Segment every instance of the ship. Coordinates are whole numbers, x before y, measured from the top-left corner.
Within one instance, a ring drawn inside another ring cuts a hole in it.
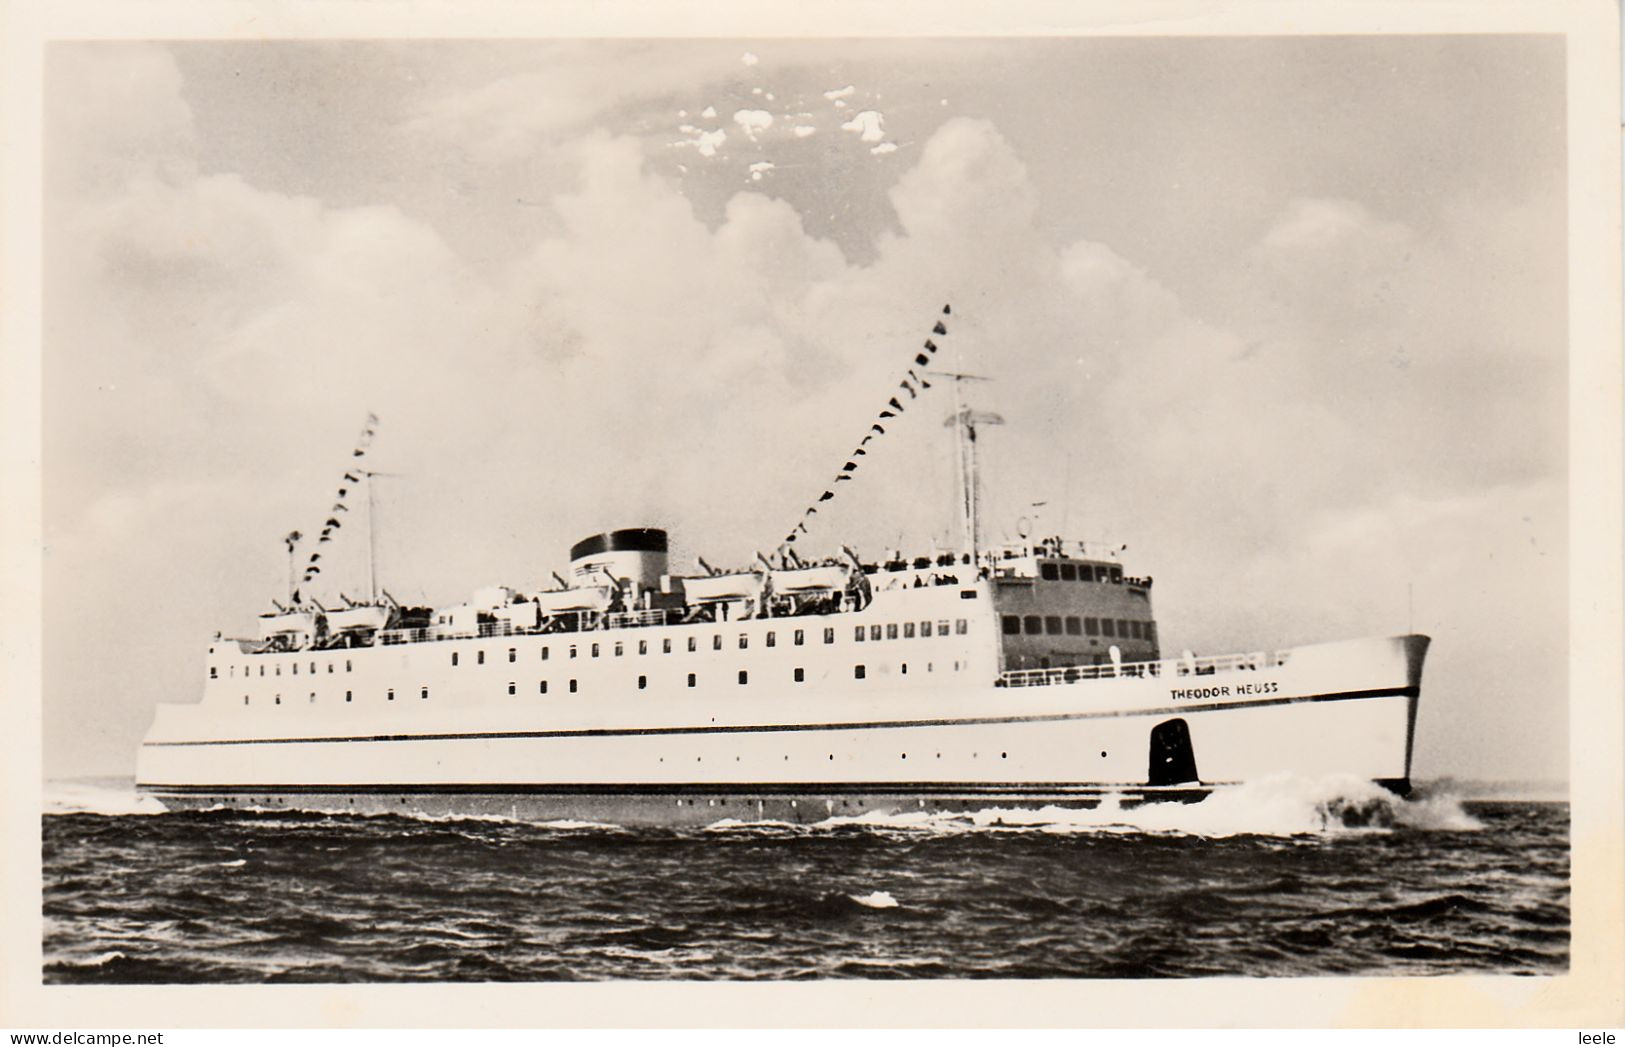
[[[961,548],[866,558],[845,545],[838,556],[803,558],[788,544],[745,565],[673,571],[668,532],[645,526],[604,530],[571,546],[566,574],[544,587],[487,586],[453,606],[406,607],[374,584],[369,553],[368,595],[331,609],[295,593],[260,617],[258,635],[209,641],[199,702],[160,704],[138,753],[138,790],[172,809],[277,809],[649,825],[706,825],[728,820],[802,823],[918,812],[949,813],[1200,799],[1215,790],[1276,775],[1349,775],[1408,792],[1427,636],[1412,633],[1218,654],[1167,653],[1152,608],[1153,579],[1127,569],[1124,546],[1053,535],[988,544],[982,533],[976,430],[1003,419],[968,409],[957,394],[965,374],[945,371],[953,387]],[[344,480],[366,486],[370,542],[373,474],[356,468]]]

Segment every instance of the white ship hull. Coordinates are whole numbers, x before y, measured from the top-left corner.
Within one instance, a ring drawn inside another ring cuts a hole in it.
[[[887,662],[860,687],[763,682],[748,689],[619,689],[572,703],[400,701],[384,710],[348,703],[320,716],[291,717],[285,707],[239,709],[222,702],[163,707],[141,750],[137,777],[142,790],[173,807],[279,807],[368,813],[493,814],[536,820],[575,819],[636,823],[704,823],[726,818],[807,821],[878,811],[1090,804],[1104,794],[1198,795],[1211,788],[1284,773],[1353,775],[1407,788],[1426,637],[1414,636],[1349,641],[1193,665],[1175,660],[1085,671],[1072,683],[1061,670],[1024,679],[989,672],[974,629],[951,665],[919,656],[912,679]],[[1195,773],[1159,786],[1153,732],[1182,720]],[[515,665],[528,651],[522,646],[506,655]],[[469,687],[467,676],[435,687]]]

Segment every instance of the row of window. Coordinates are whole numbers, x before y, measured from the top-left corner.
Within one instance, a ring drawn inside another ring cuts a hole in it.
[[[918,622],[917,630],[915,622],[891,623],[855,626],[854,638],[855,642],[872,641],[919,638],[932,637],[933,624],[928,619]],[[940,636],[950,636],[950,621],[943,619],[935,622],[935,635]],[[952,633],[965,636],[968,632],[968,620],[961,618],[954,621]]]
[[[1122,568],[1118,566],[1063,563],[1051,563],[1040,564],[1040,576],[1042,580],[1057,581],[1073,581],[1121,584],[1123,580]]]
[[[343,664],[345,673],[353,672],[353,661],[345,658]],[[291,675],[300,675],[300,663],[296,661],[291,664]],[[312,676],[318,673],[318,663],[312,660],[309,664],[309,672]],[[335,662],[329,660],[326,664],[326,673],[336,673]],[[244,678],[252,675],[253,666],[242,665]],[[282,668],[280,663],[272,666],[273,675],[282,676]],[[210,666],[209,675],[212,680],[218,678],[217,666]],[[257,674],[263,678],[266,674],[266,664],[259,664]],[[228,667],[228,676],[235,677],[235,664]]]
[[[907,639],[932,637],[934,628],[936,636],[964,635],[968,634],[968,620],[961,618],[950,624],[949,620],[930,621],[878,624],[855,627],[855,640]],[[802,647],[806,641],[806,630],[798,628],[791,633],[791,644]],[[626,655],[628,641],[615,641],[610,646],[614,657]],[[636,643],[637,655],[650,654],[652,640],[640,638]],[[661,654],[674,653],[673,637],[664,637],[659,640]],[[605,645],[598,641],[587,645],[591,658],[601,657]],[[698,652],[700,637],[691,635],[686,638],[686,651]],[[769,629],[764,636],[765,647],[774,648],[777,643],[777,632]],[[835,627],[823,627],[823,644],[834,644]],[[711,637],[711,650],[724,650],[723,636],[719,632]],[[740,632],[737,639],[738,650],[749,649],[750,634]],[[567,649],[569,658],[579,657],[581,644],[570,644]],[[483,665],[486,661],[486,650],[476,650],[474,664]],[[509,663],[517,662],[517,647],[508,647],[506,656]],[[461,651],[451,651],[450,665],[460,665]],[[540,647],[541,660],[550,660],[550,645]],[[281,663],[272,666],[273,675],[282,676]],[[345,672],[352,672],[352,662],[347,658],[343,663]],[[291,667],[293,675],[299,675],[299,664],[296,660]],[[309,673],[317,673],[317,662],[311,660]],[[210,679],[217,678],[217,667],[210,666]],[[326,672],[335,673],[335,663],[329,661]],[[258,666],[260,677],[266,676],[266,665]],[[244,677],[250,676],[251,666],[243,665]],[[229,668],[229,675],[235,676],[235,664]]]
[[[867,678],[866,664],[855,664],[853,670],[854,679],[862,680]],[[805,671],[803,667],[795,667],[792,672],[792,678],[795,683],[805,683]],[[737,671],[737,685],[744,686],[749,684],[749,671],[742,669]],[[697,673],[686,673],[686,687],[697,688]],[[549,680],[539,680],[538,693],[544,695],[549,694]],[[637,688],[644,691],[648,686],[648,675],[638,675]],[[568,682],[568,692],[572,694],[578,693],[578,681],[572,677]],[[509,681],[507,685],[507,694],[514,695],[518,694],[517,682]],[[420,687],[420,699],[427,700],[430,696],[429,687]],[[386,700],[395,701],[395,688],[389,688],[386,692]],[[353,702],[353,691],[345,690],[344,702]],[[953,671],[960,671],[965,663],[957,660],[953,662]],[[308,697],[309,704],[316,702],[317,692],[311,691]],[[908,663],[901,663],[901,675],[908,675]],[[274,695],[274,704],[282,705],[281,693]],[[246,706],[251,704],[251,697],[245,693],[242,703]],[[934,663],[927,663],[927,672],[934,671]]]
[[[1148,621],[1069,616],[1005,615],[1001,623],[1004,635],[1035,635],[1102,636],[1112,638],[1155,640],[1155,622]]]

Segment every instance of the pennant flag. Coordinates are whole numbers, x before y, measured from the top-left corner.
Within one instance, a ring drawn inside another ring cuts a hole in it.
[[[347,488],[339,488],[337,493],[339,498],[343,498],[347,496]]]
[[[296,605],[300,603],[300,593],[298,589],[295,589],[291,595],[292,603]]]
[[[843,466],[843,472],[851,473],[857,468],[857,463],[849,460]]]
[[[312,575],[320,573],[320,567],[318,566],[312,565],[307,568],[307,574]]]
[[[872,433],[883,435],[885,432],[885,428],[877,423],[871,426]]]
[[[366,424],[371,425],[377,425],[381,419],[374,413],[369,412],[366,418]]]
[[[854,456],[866,456],[867,452],[864,448],[860,447],[853,452]]]
[[[325,522],[327,526],[337,529],[340,525],[340,522],[334,517],[330,517]]]
[[[885,410],[880,413],[879,417],[884,419],[885,418],[890,418],[895,417],[895,413],[889,410]]]
[[[335,504],[334,509],[335,512],[348,512],[348,507],[341,502]]]
[[[944,324],[940,321],[933,327],[933,333],[939,335],[946,335],[948,332]]]
[[[320,536],[319,543],[325,543],[331,541],[330,535],[325,533]]]
[[[897,397],[892,397],[888,402],[890,407],[897,411],[901,412],[903,409]]]
[[[844,472],[835,478],[836,482],[851,480],[851,475]]]
[[[343,475],[345,480],[351,483],[359,483],[359,477],[351,473],[347,472]]]
[[[353,451],[353,457],[361,457],[364,455],[364,451],[358,448]]]
[[[804,513],[804,517],[812,515],[818,512],[817,507],[809,506]]]
[[[860,443],[860,448],[867,445],[868,442],[872,439],[874,434],[871,433],[866,435]]]
[[[905,380],[900,384],[902,388],[906,390],[910,395],[910,400],[917,398],[918,395],[913,387],[909,382]]]
[[[311,561],[314,562],[320,559],[321,555],[320,553],[313,553],[311,556]]]
[[[834,495],[832,491],[826,490],[819,499],[820,502],[826,501],[832,499]]]
[[[926,366],[929,362],[929,358],[924,352],[916,355],[915,361],[918,366]]]
[[[945,304],[942,311],[943,315],[951,315],[951,309],[949,304]]]
[[[807,528],[805,522],[800,522],[795,529],[795,530],[803,533],[807,533]]]
[[[938,348],[931,339],[927,339],[923,346],[930,352],[933,353],[937,352]]]
[[[784,538],[784,544],[792,543],[797,540],[797,535],[793,533]]]

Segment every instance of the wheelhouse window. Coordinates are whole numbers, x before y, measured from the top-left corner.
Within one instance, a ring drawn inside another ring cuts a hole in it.
[[[1114,620],[1110,619],[1101,619],[1101,632],[1104,637],[1115,637],[1116,633]]]
[[[738,671],[738,685],[746,685],[748,682],[748,671],[742,669]]]
[[[591,657],[596,658],[600,656],[600,644],[597,642],[593,642],[590,647],[590,651]]]
[[[738,637],[738,647],[742,650],[748,648],[748,634],[744,633],[740,633]]]
[[[620,641],[615,641],[613,652],[615,657],[620,657],[624,655],[624,643]]]
[[[515,648],[510,647],[507,650],[508,660],[510,664],[516,662],[517,653]]]
[[[939,620],[937,623],[937,628],[936,632],[939,637],[945,637],[950,635],[950,622],[947,620]]]
[[[647,686],[647,675],[639,675],[637,685],[639,690],[644,690]]]
[[[570,693],[577,693],[578,687],[577,679],[571,678],[568,683],[568,689]]]
[[[548,680],[541,680],[539,683],[539,694],[544,695],[548,693]]]
[[[1142,639],[1142,623],[1137,620],[1130,620],[1131,637],[1137,639]]]
[[[805,677],[804,672],[804,668],[800,667],[796,667],[794,670],[793,675],[794,682],[800,683],[804,681]]]
[[[485,650],[480,650],[476,652],[476,658],[477,664],[483,665],[485,661]]]
[[[450,664],[455,668],[459,663],[459,652],[452,651],[450,657]]]
[[[899,626],[895,623],[888,623],[886,626],[886,638],[889,640],[895,640],[899,638]]]
[[[720,634],[714,634],[713,639],[713,650],[718,651],[722,650],[722,638]]]
[[[1077,616],[1067,616],[1065,619],[1065,629],[1066,635],[1073,636],[1078,636],[1082,634],[1082,624],[1081,619]]]
[[[1040,567],[1040,575],[1043,580],[1054,581],[1059,579],[1059,574],[1058,565],[1054,563],[1043,563]]]
[[[824,630],[824,644],[834,644],[835,632],[833,627],[826,627]]]
[[[956,620],[955,625],[955,631],[956,635],[968,635],[968,619],[961,618]]]
[[[697,651],[697,636],[691,636],[688,637],[687,644],[687,650],[692,653]]]
[[[1021,620],[1019,616],[1013,615],[1004,615],[1002,621],[1002,630],[1005,635],[1018,635],[1022,632]]]
[[[882,627],[879,623],[869,626],[869,639],[872,641],[879,641],[882,636]]]
[[[638,643],[638,655],[646,655],[648,652],[648,644],[647,640],[640,640]]]
[[[1060,616],[1046,616],[1044,621],[1046,635],[1058,635],[1062,634],[1063,630],[1062,622]]]
[[[854,640],[857,642],[863,642],[866,638],[866,630],[864,626],[860,625],[855,627],[854,634]]]
[[[1075,581],[1077,578],[1077,569],[1076,565],[1068,563],[1059,564],[1059,572],[1060,580],[1065,581]]]
[[[1041,635],[1043,631],[1043,625],[1042,618],[1037,615],[1028,615],[1023,619],[1024,631],[1027,635]]]
[[[859,664],[854,666],[854,679],[862,680],[866,678],[866,669],[864,664]]]
[[[691,672],[687,674],[687,687],[692,688],[696,687],[696,674]]]
[[[516,694],[516,682],[510,681],[507,686],[507,692],[510,696]]]
[[[796,629],[793,633],[793,645],[800,646],[804,644],[804,630],[800,629]]]
[[[776,632],[770,629],[766,634],[765,639],[765,646],[771,648],[776,647]]]
[[[662,654],[668,654],[672,653],[672,639],[668,637],[662,640]]]
[[[1100,631],[1100,624],[1099,619],[1092,617],[1086,617],[1084,620],[1084,627],[1086,635],[1093,636],[1099,635]]]
[[[903,623],[903,638],[908,639],[916,638],[916,624],[912,621]]]

